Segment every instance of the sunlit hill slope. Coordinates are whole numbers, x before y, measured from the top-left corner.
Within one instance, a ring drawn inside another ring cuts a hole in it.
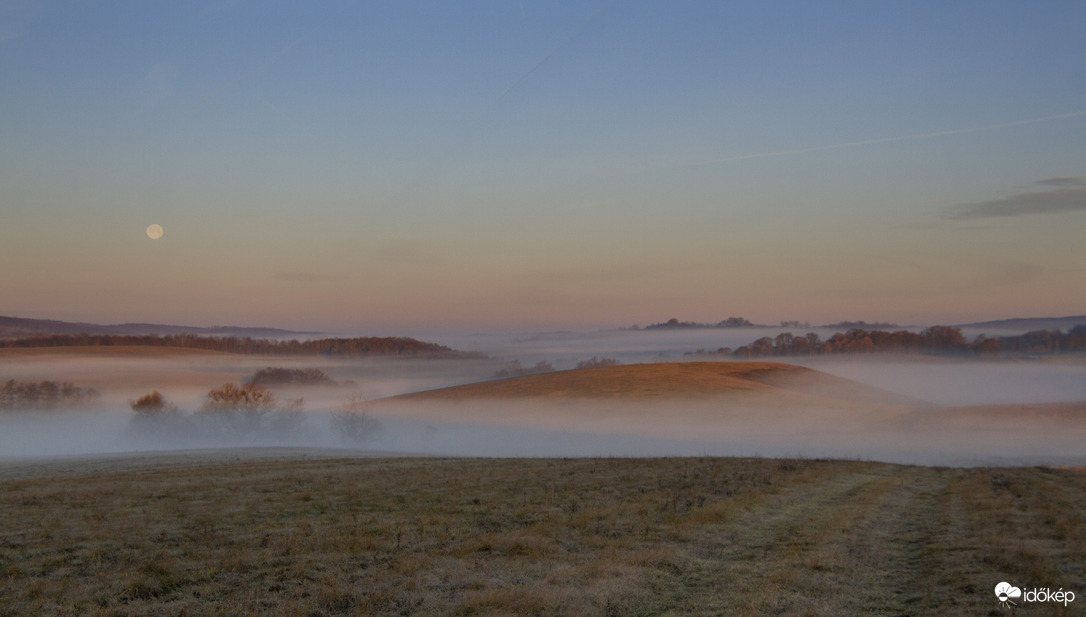
[[[704,399],[739,396],[743,398],[776,399],[798,403],[804,401],[901,405],[908,406],[923,405],[918,401],[804,367],[770,362],[691,362],[621,365],[562,371],[454,386],[399,396],[389,400],[405,401],[533,399],[648,400],[673,399]]]

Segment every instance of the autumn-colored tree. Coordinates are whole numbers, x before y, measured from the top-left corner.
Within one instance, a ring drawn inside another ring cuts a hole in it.
[[[973,348],[978,354],[987,355],[995,355],[1001,353],[1001,348],[999,340],[981,335],[973,342]]]
[[[791,350],[791,355],[810,355],[811,353],[810,345],[807,338],[802,336],[797,336],[792,339]]]
[[[208,392],[203,407],[203,411],[239,411],[249,413],[265,413],[274,409],[277,402],[276,396],[265,387],[259,384],[251,383],[240,387],[232,383],[227,383],[222,386]]]
[[[167,416],[168,415],[176,415],[180,413],[179,409],[173,404],[168,402],[162,394],[156,390],[137,399],[129,402],[130,407],[138,416],[150,418]]]
[[[774,354],[779,356],[792,355],[794,351],[795,336],[789,332],[784,332],[777,335],[774,340]]]
[[[155,433],[163,433],[171,437],[177,437],[185,427],[185,419],[184,415],[177,406],[169,402],[161,393],[156,390],[128,402],[134,414],[131,419],[131,428],[138,433],[148,434]]]
[[[773,339],[769,337],[763,337],[751,343],[751,355],[754,357],[768,357],[772,355],[773,351]]]
[[[804,337],[797,337],[785,331],[772,339],[764,337],[729,354],[736,358],[743,359],[764,357],[768,355],[784,356],[821,354],[826,355],[849,353],[885,353],[951,355],[982,354],[987,355],[1006,353],[1030,354],[1079,352],[1086,349],[1086,325],[1079,325],[1065,333],[1057,330],[1041,330],[1028,332],[1022,335],[990,338],[980,334],[973,343],[968,343],[959,328],[947,326],[934,326],[921,332],[872,330],[853,328],[844,333],[838,332],[822,342],[816,333],[809,333]]]
[[[285,407],[280,407],[276,395],[260,384],[250,383],[240,387],[231,383],[227,383],[208,392],[203,405],[197,415],[199,419],[210,422],[214,430],[243,435],[258,432],[265,428],[288,429],[300,425],[303,419],[301,415],[302,399],[291,400]]]
[[[933,353],[945,353],[965,350],[966,341],[964,336],[959,328],[944,326],[934,326],[921,333],[921,336],[925,337],[931,347]]]

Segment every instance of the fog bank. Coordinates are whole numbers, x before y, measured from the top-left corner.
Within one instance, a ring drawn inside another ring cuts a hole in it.
[[[941,409],[883,411],[872,415],[856,409],[808,409],[766,408],[715,401],[600,402],[593,401],[447,402],[378,407],[366,414],[371,423],[363,436],[352,438],[333,425],[334,410],[311,410],[300,415],[295,422],[244,434],[177,426],[137,427],[129,410],[100,408],[66,412],[7,414],[0,418],[0,458],[8,460],[72,455],[257,447],[346,448],[356,451],[423,455],[493,457],[724,456],[805,457],[849,458],[922,465],[1086,465],[1086,424],[1084,411],[1048,417],[1039,414],[999,417],[940,417]]]
[[[395,407],[367,406],[367,413],[381,425],[361,439],[347,438],[333,424],[334,413],[355,395],[371,400],[452,385],[486,381],[507,362],[518,359],[525,367],[544,360],[561,370],[593,356],[614,358],[626,364],[690,360],[684,353],[741,345],[786,329],[737,328],[720,330],[563,332],[522,335],[459,335],[434,342],[490,355],[492,359],[468,361],[385,359],[348,360],[313,357],[284,358],[222,354],[157,354],[144,357],[101,357],[101,352],[0,354],[0,380],[65,381],[101,392],[94,406],[68,410],[0,414],[0,459],[221,447],[273,447],[337,448],[424,455],[481,456],[789,456],[858,458],[903,463],[970,465],[987,464],[1086,464],[1086,418],[1081,411],[1024,409],[1008,412],[947,414],[943,406],[1032,404],[1086,401],[1086,359],[1075,356],[1037,360],[967,361],[925,357],[860,356],[774,359],[804,366],[932,404],[925,408],[888,410],[860,403],[780,407],[722,401],[663,400],[491,402],[441,402]],[[200,408],[209,389],[241,381],[268,366],[320,369],[336,382],[336,386],[272,388],[281,401],[304,398],[301,416],[243,434],[219,431],[212,425],[190,424],[135,431],[129,402],[155,389],[190,416]]]

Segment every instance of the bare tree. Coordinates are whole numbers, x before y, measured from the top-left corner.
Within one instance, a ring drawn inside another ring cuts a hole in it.
[[[350,445],[360,445],[370,440],[376,432],[381,429],[381,424],[369,414],[370,404],[360,392],[352,393],[350,400],[342,405],[332,414],[331,423],[331,428],[338,433],[342,441]]]

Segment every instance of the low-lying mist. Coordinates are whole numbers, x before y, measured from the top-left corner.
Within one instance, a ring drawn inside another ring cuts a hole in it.
[[[896,357],[863,357],[846,359],[828,358],[792,362],[889,391],[943,406],[990,405],[1086,401],[1086,358],[1049,358],[1041,360],[958,360],[938,358]]]
[[[270,417],[261,425],[245,431],[225,427],[219,418],[201,418],[198,412],[186,412],[179,422],[140,424],[134,412],[109,406],[66,411],[4,414],[0,419],[0,450],[5,458],[33,458],[86,454],[251,447],[343,448],[383,454],[496,457],[703,456],[830,457],[929,465],[1086,464],[1082,443],[1086,438],[1083,410],[1055,417],[1043,416],[939,419],[939,409],[905,410],[868,414],[858,409],[786,409],[733,404],[726,401],[565,401],[428,402],[377,406],[358,415],[363,425],[353,430],[343,425],[341,409],[312,409],[282,420]]]
[[[769,360],[806,366],[938,405],[966,405],[1085,401],[1086,397],[1086,358],[1082,355],[1039,359],[954,359],[945,357],[876,355],[765,358]],[[525,367],[544,360],[560,370],[572,368],[580,361],[593,356],[614,358],[623,363],[672,362],[698,359],[687,355],[700,351],[712,352],[723,347],[736,348],[763,337],[773,337],[783,332],[803,333],[814,332],[824,340],[841,330],[832,328],[740,327],[735,328],[672,330],[632,330],[568,331],[514,334],[472,334],[437,336],[437,342],[457,348],[485,353],[497,358],[518,359]],[[970,341],[985,331],[966,328],[963,332]],[[1021,334],[1017,331],[1002,330],[987,332],[993,335]]]
[[[0,458],[13,458],[186,449],[283,446],[310,448],[351,448],[362,452],[465,456],[788,456],[857,458],[904,463],[967,465],[982,464],[1086,464],[1084,405],[1040,409],[1033,404],[1086,401],[1086,360],[1073,356],[1041,360],[966,361],[919,357],[889,357],[781,359],[917,400],[916,406],[890,411],[862,406],[777,406],[727,400],[653,399],[592,400],[442,401],[387,405],[379,399],[446,386],[485,381],[515,359],[525,367],[544,360],[561,371],[594,356],[629,362],[683,362],[685,352],[733,345],[765,331],[737,331],[560,333],[437,341],[491,356],[481,360],[343,360],[315,357],[280,358],[211,353],[162,353],[125,355],[118,351],[24,353],[0,356],[0,380],[53,380],[99,391],[94,404],[72,409],[0,412]],[[240,384],[268,366],[322,370],[335,385],[282,385],[271,388],[282,403],[304,399],[292,416],[264,422],[258,429],[238,431],[198,416],[210,389],[229,383]],[[181,412],[183,423],[139,427],[129,403],[156,390]],[[335,418],[352,401],[369,401],[357,409],[371,422],[354,434]],[[1022,409],[962,412],[947,406],[1020,405]]]

